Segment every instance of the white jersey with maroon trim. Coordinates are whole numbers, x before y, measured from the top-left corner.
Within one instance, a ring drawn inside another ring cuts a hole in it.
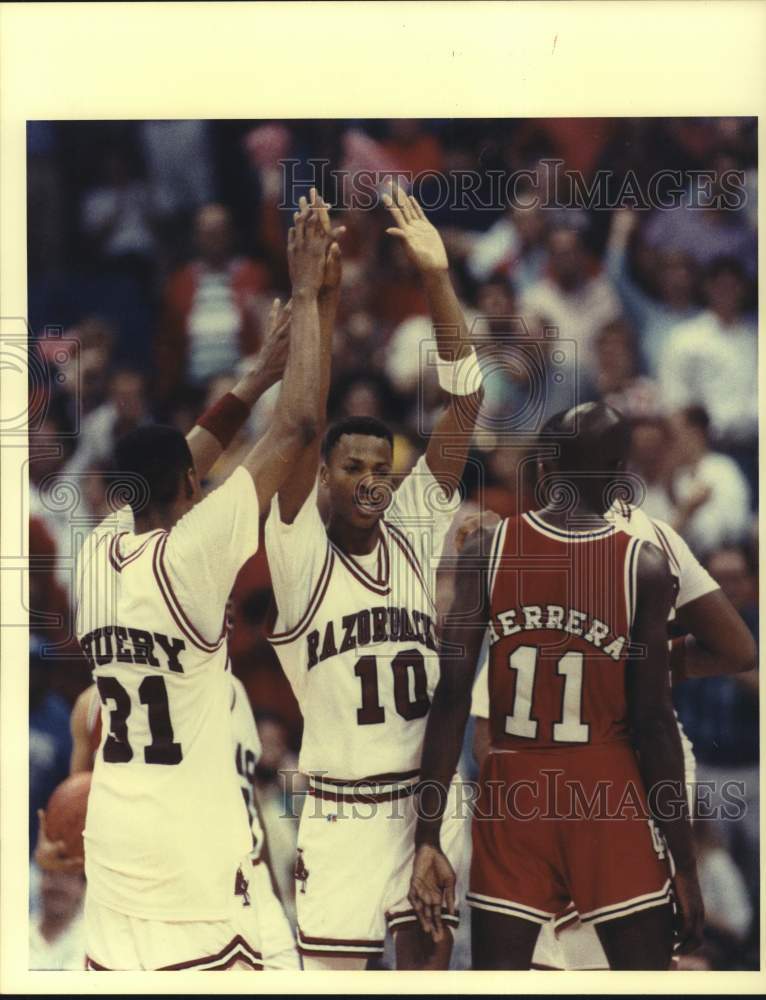
[[[232,730],[235,765],[241,792],[248,814],[252,836],[251,860],[255,862],[260,860],[264,842],[264,834],[255,799],[255,768],[262,751],[261,744],[247,692],[241,681],[232,674],[231,679],[232,688],[231,695]]]
[[[106,519],[87,539],[77,562],[77,635],[91,666],[101,701],[102,739],[96,755],[85,832],[85,867],[92,899],[125,915],[147,919],[209,921],[229,918],[236,870],[253,845],[232,759],[231,689],[224,625],[225,604],[239,568],[257,549],[259,509],[254,485],[247,471],[238,468],[224,484],[195,506],[171,530],[134,534],[131,511],[125,509]]]
[[[376,784],[401,783],[403,792],[414,782],[419,767],[426,720],[439,671],[435,632],[436,616],[433,599],[436,568],[459,498],[448,501],[422,457],[394,494],[381,525],[381,537],[375,550],[367,556],[349,556],[330,541],[312,493],[291,525],[283,524],[275,502],[266,523],[265,538],[278,615],[271,639],[305,718],[299,766],[304,773],[321,773],[323,784],[373,777],[384,779]]]
[[[264,833],[255,801],[254,785],[256,764],[261,754],[262,748],[247,694],[242,682],[230,673],[232,689],[231,701],[234,760],[242,794],[250,822],[253,841],[251,856],[252,861],[260,860],[264,839]],[[86,724],[90,745],[95,756],[101,741],[101,702],[96,685],[93,685],[86,715]]]

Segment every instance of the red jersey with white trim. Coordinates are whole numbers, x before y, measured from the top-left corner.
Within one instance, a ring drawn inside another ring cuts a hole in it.
[[[603,744],[628,739],[625,672],[635,605],[638,552],[643,542],[610,524],[591,532],[564,531],[550,525],[533,513],[502,521],[495,533],[490,558],[489,692],[491,744],[497,749],[541,749]]]

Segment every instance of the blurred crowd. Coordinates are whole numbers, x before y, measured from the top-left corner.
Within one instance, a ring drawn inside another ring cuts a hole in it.
[[[433,201],[429,216],[444,235],[455,281],[485,369],[485,404],[464,481],[465,509],[488,508],[506,516],[534,502],[533,464],[528,461],[535,429],[553,412],[579,401],[605,399],[633,420],[632,464],[643,509],[678,529],[758,636],[757,449],[756,121],[744,118],[484,120],[36,122],[28,125],[28,223],[29,317],[33,354],[30,370],[30,846],[36,838],[35,811],[68,772],[68,710],[90,677],[70,630],[73,560],[82,536],[124,496],[111,467],[112,445],[122,433],[144,422],[162,419],[187,431],[206,404],[226,390],[260,344],[269,305],[290,295],[284,245],[296,200],[315,181],[346,227],[342,294],[334,347],[330,416],[374,415],[393,425],[397,470],[411,467],[440,403],[435,373],[421,374],[422,346],[431,336],[426,300],[380,205],[345,207],[347,189],[315,166],[322,161],[337,171],[405,171],[424,179],[417,191],[424,203],[437,178],[473,170],[481,192],[491,173],[525,172],[510,204]],[[698,823],[701,877],[708,911],[709,939],[699,962],[705,969],[758,967],[758,681],[713,678],[687,681],[676,690],[677,707],[705,777],[746,780],[749,812],[741,822]],[[263,549],[243,568],[232,596],[230,648],[233,666],[250,693],[265,751],[257,770],[278,881],[289,904],[294,823],[281,819],[280,769],[294,768],[301,726],[298,708],[263,633],[271,591]],[[671,170],[691,189],[705,176],[706,202],[654,207],[626,192],[628,175],[646,192],[657,172]],[[615,204],[553,197],[550,164],[556,160],[589,184],[602,175],[624,196]],[[220,482],[268,424],[273,394],[265,396],[208,483]],[[47,907],[72,909],[72,882],[36,887],[32,900],[43,924]],[[733,171],[740,180],[738,204],[725,197]]]

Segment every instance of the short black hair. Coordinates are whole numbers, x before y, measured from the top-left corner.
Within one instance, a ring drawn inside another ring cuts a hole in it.
[[[121,438],[115,446],[114,459],[117,473],[128,474],[143,483],[143,488],[136,483],[125,483],[128,501],[135,514],[147,505],[156,506],[168,505],[177,498],[181,476],[195,465],[188,444],[182,432],[175,427],[164,425],[145,425],[132,430]]]
[[[538,439],[541,455],[546,444],[556,443],[560,452],[557,459],[544,459],[562,479],[576,485],[576,491],[592,509],[603,512],[611,505],[610,487],[618,482],[629,453],[631,434],[630,425],[620,412],[603,402],[590,402],[554,414],[541,429]]]
[[[387,440],[393,448],[393,433],[383,422],[373,417],[365,416],[352,416],[339,421],[331,426],[326,433],[322,445],[322,458],[326,461],[341,436],[356,434],[375,437]]]

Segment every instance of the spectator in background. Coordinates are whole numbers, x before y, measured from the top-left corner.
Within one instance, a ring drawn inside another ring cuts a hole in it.
[[[631,327],[621,318],[608,324],[599,331],[594,340],[594,387],[597,397],[616,409],[630,420],[657,414],[661,408],[659,385],[654,380],[639,374],[639,360],[635,335]]]
[[[548,324],[557,328],[561,339],[574,341],[577,348],[577,375],[580,383],[593,375],[593,337],[595,332],[621,315],[621,307],[618,296],[607,277],[599,272],[587,255],[580,232],[570,225],[558,225],[550,231],[548,239],[549,262],[547,275],[521,293],[520,303],[523,314],[541,316]]]
[[[233,370],[241,357],[252,353],[257,349],[259,338],[256,297],[266,291],[270,281],[268,270],[261,264],[234,255],[232,223],[228,210],[223,205],[207,205],[196,215],[195,240],[199,256],[170,277],[165,290],[163,315],[156,340],[157,390],[160,399],[167,400],[186,383],[201,390],[211,377]]]
[[[534,187],[519,185],[514,204],[510,205],[505,214],[484,233],[476,235],[467,259],[468,272],[474,280],[482,282],[494,277],[504,277],[521,291],[541,280],[548,260],[548,251],[546,243],[546,224],[544,214],[537,203],[538,193]]]
[[[39,909],[30,920],[29,951],[29,970],[82,971],[85,966],[85,939],[82,907],[85,889],[85,881],[82,873],[57,871],[42,871],[39,884]]]
[[[148,120],[138,124],[147,167],[150,196],[155,213],[162,219],[169,219],[197,209],[210,201],[213,195],[212,160],[208,122],[199,120]]]
[[[644,491],[643,499],[637,497],[636,502],[649,517],[656,518],[672,524],[676,517],[676,509],[669,488],[673,464],[671,428],[667,420],[659,415],[641,417],[633,422],[629,463],[629,470],[642,480]]]
[[[680,324],[699,316],[700,309],[695,300],[696,269],[692,258],[679,250],[658,250],[651,255],[652,271],[648,277],[651,283],[653,294],[646,293],[630,273],[628,248],[631,235],[636,232],[639,216],[632,209],[622,209],[614,213],[605,255],[606,270],[619,295],[626,314],[639,334],[641,355],[652,378],[658,375],[661,355],[670,331]]]
[[[756,274],[757,246],[756,235],[749,223],[747,207],[738,190],[731,182],[724,183],[725,174],[738,168],[737,160],[723,152],[715,156],[710,164],[712,179],[708,192],[701,190],[687,194],[686,203],[675,208],[654,210],[643,233],[648,246],[663,250],[676,250],[688,255],[701,267],[706,268],[719,256],[733,257],[741,261],[748,276],[752,278]]]
[[[386,375],[370,369],[362,369],[349,372],[333,383],[331,395],[331,417],[333,421],[352,416],[367,416],[387,421],[389,414],[399,409],[392,385]]]
[[[80,343],[80,380],[78,402],[83,416],[89,413],[104,402],[107,397],[109,376],[118,333],[112,325],[100,317],[92,316],[81,320],[70,333]]]
[[[73,619],[68,587],[61,582],[65,572],[70,575],[73,569],[70,564],[64,565],[58,560],[55,544],[41,518],[33,516],[29,520],[28,536],[29,540],[29,599],[28,603],[30,630],[34,633],[38,651],[46,655],[45,663],[51,667],[46,678],[50,688],[66,700],[73,701],[85,683],[89,683],[90,671],[79,644],[74,636]]]
[[[686,680],[674,689],[674,703],[685,731],[692,743],[697,763],[697,816],[711,826],[711,832],[731,854],[742,872],[755,912],[759,911],[759,734],[758,673],[754,670],[742,674]],[[710,555],[705,566],[748,624],[757,623],[756,577],[742,550],[726,548]]]
[[[700,885],[705,907],[705,929],[702,953],[707,958],[711,969],[743,968],[743,946],[752,923],[753,908],[743,876],[731,856],[711,825],[703,821],[694,823],[694,829]]]
[[[144,292],[149,292],[153,266],[152,257],[155,247],[150,199],[147,185],[138,178],[127,155],[120,150],[113,148],[107,150],[103,158],[103,183],[85,194],[81,207],[81,226],[99,260],[113,272],[128,275],[136,279]]]
[[[708,309],[698,317],[675,328],[669,335],[660,366],[661,388],[665,404],[671,412],[693,404],[703,406],[709,415],[712,439],[718,447],[754,447],[757,430],[757,335],[755,327],[744,312],[747,289],[746,277],[742,265],[734,258],[716,258],[707,272],[705,287]]]
[[[39,634],[31,633],[29,659],[29,849],[31,858],[36,843],[38,826],[37,811],[45,808],[52,792],[69,774],[72,744],[69,725],[70,707],[61,697],[50,690],[51,674],[58,662],[44,656],[45,641]]]
[[[47,401],[44,415],[37,429],[29,435],[29,516],[39,519],[51,540],[57,561],[56,579],[69,591],[74,558],[71,513],[79,500],[75,490],[58,488],[66,465],[73,454],[76,446],[75,427],[69,413],[69,401],[62,395],[53,393]]]
[[[407,171],[414,177],[425,171],[441,171],[443,166],[443,155],[441,145],[437,137],[428,130],[422,121],[411,119],[393,119],[388,121],[388,137],[382,141],[381,145],[384,152],[396,165],[399,170]]]
[[[723,592],[744,620],[757,642],[759,637],[759,623],[757,585],[757,560],[751,561],[748,550],[741,547],[724,547],[717,550],[708,558],[707,569],[719,584]]]
[[[65,475],[79,475],[91,468],[106,468],[110,466],[115,443],[123,435],[152,419],[146,396],[146,379],[142,373],[129,369],[118,369],[111,375],[106,401],[86,416],[82,423],[77,449],[63,471]]]
[[[735,461],[726,455],[711,450],[709,440],[709,419],[703,407],[692,406],[679,411],[672,419],[675,438],[676,459],[671,488],[678,505],[678,512],[673,525],[684,538],[698,558],[703,558],[722,545],[743,542],[748,534],[751,522],[749,488],[745,478]]]

